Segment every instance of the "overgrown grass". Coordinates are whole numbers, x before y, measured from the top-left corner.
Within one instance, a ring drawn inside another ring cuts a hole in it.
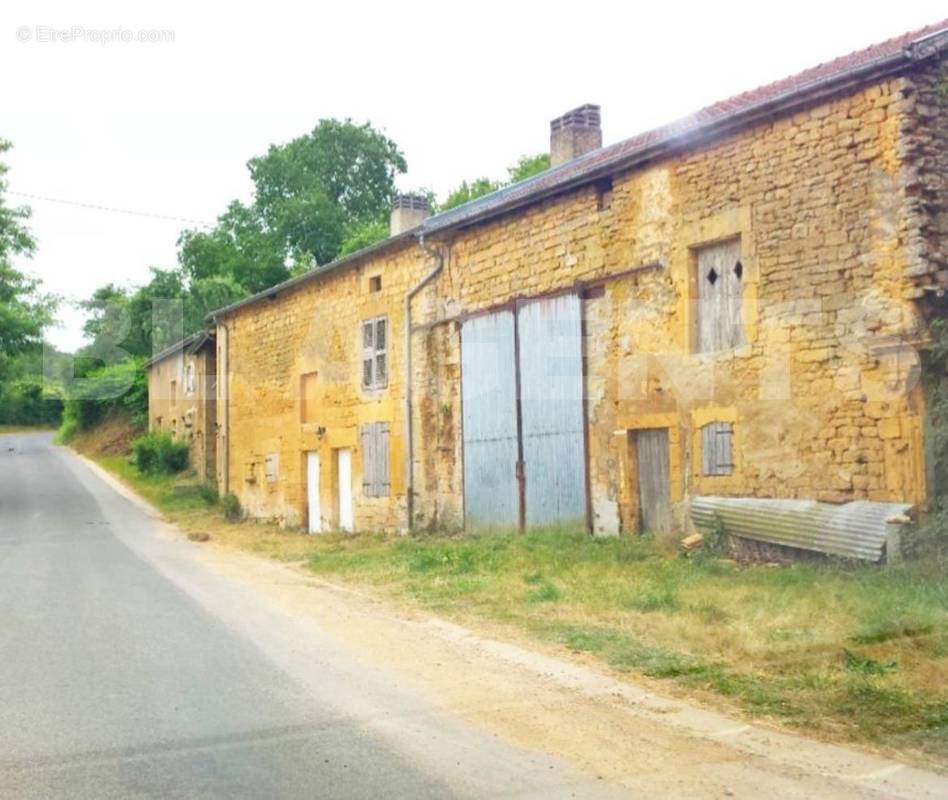
[[[173,492],[174,478],[139,475],[124,456],[98,459],[190,532],[209,533],[215,541],[302,565],[316,574],[366,585],[468,624],[489,623],[606,664],[619,673],[662,682],[667,688],[778,720],[799,730],[842,740],[861,741],[921,755],[932,763],[948,765],[948,593],[944,564],[935,560],[885,568],[812,562],[789,567],[741,566],[720,558],[680,559],[640,537],[594,538],[564,530],[474,537],[326,534],[313,537],[257,523],[228,524],[199,494],[181,496]]]
[[[201,485],[194,483],[193,487],[185,486],[182,492],[181,476],[162,473],[141,473],[125,454],[96,457],[99,463],[121,479],[147,500],[164,512],[172,516],[178,513],[195,510],[203,511],[216,504],[216,496],[208,493]]]
[[[299,535],[270,535],[262,550],[278,557],[303,558],[314,573],[368,583],[411,598],[433,611],[465,621],[487,620],[513,626],[534,637],[598,659],[621,672],[664,681],[710,699],[717,696],[752,713],[770,716],[807,732],[922,751],[943,764],[948,762],[948,623],[948,591],[943,564],[933,562],[885,568],[812,563],[780,568],[761,566],[742,567],[722,559],[677,559],[639,538],[599,539],[560,530],[522,535],[425,538],[336,535],[306,538],[309,547],[299,550]]]

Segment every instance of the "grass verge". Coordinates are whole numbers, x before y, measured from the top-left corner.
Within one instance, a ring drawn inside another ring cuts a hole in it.
[[[98,456],[97,460],[192,534],[207,534],[220,543],[304,566],[315,574],[365,585],[455,620],[472,624],[487,622],[608,665],[617,672],[660,682],[664,689],[774,720],[790,728],[831,739],[869,744],[944,768],[948,766],[948,589],[944,563],[934,561],[883,568],[823,563],[798,564],[790,567],[744,566],[714,558],[680,559],[642,538],[597,538],[562,530],[475,537],[410,537],[376,534],[308,536],[266,524],[225,522],[208,497],[176,492],[174,478],[139,475],[124,456]]]

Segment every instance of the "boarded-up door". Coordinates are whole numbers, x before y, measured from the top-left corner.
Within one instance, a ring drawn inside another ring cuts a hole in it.
[[[643,532],[654,533],[668,532],[671,528],[670,502],[669,495],[669,452],[668,429],[642,429],[634,432],[636,459],[636,470],[639,491],[640,527]]]
[[[524,470],[525,476],[525,519],[528,526],[556,525],[580,527],[585,525],[586,509],[581,300],[575,293],[530,302],[518,308],[518,324]]]
[[[741,242],[739,238],[701,248],[697,254],[697,335],[699,352],[711,352],[735,348],[744,343],[742,319],[743,286],[744,274],[741,258]]]
[[[519,520],[519,494],[517,478],[518,442],[516,406],[514,319],[512,310],[504,310],[465,320],[461,329],[464,486],[465,519],[468,527],[515,526]]]

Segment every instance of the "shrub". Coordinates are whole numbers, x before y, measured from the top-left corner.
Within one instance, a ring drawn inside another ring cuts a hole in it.
[[[62,418],[63,400],[56,392],[45,384],[41,378],[27,377],[0,384],[0,424],[29,425],[59,424]]]
[[[188,446],[186,442],[173,439],[166,431],[155,431],[133,440],[132,446],[134,462],[140,473],[158,473],[171,474],[180,472],[188,466]]]
[[[221,507],[223,515],[227,521],[234,522],[239,521],[243,515],[243,511],[239,499],[232,491],[223,497],[221,501]]]
[[[115,409],[124,409],[131,413],[134,424],[143,425],[147,419],[147,377],[140,359],[130,359],[119,363],[94,369],[78,378],[67,387],[63,413],[63,429],[60,434],[60,439],[66,442],[65,428],[68,423],[72,432],[87,430],[97,425]]]
[[[217,486],[213,481],[205,481],[200,487],[199,492],[201,497],[207,505],[212,506],[217,503],[219,498]]]
[[[75,419],[64,419],[56,437],[56,442],[60,444],[67,444],[74,438],[78,431],[78,426]]]

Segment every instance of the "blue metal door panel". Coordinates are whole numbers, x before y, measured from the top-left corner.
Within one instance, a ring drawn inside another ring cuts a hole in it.
[[[519,518],[519,495],[516,471],[518,452],[516,409],[516,385],[513,313],[509,309],[476,317],[462,323],[461,335],[464,486],[465,521],[468,528],[517,526]]]
[[[581,299],[576,293],[529,302],[518,309],[518,327],[526,510],[525,517],[527,526],[555,525],[583,528],[586,523],[586,497],[583,387]]]

